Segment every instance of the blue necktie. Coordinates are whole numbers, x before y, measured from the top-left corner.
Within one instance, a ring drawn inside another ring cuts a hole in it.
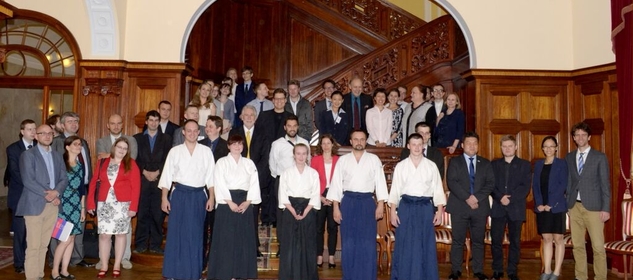
[[[473,164],[474,157],[470,157],[469,159],[470,161],[469,166],[469,170],[470,188],[470,193],[471,195],[474,194],[475,173],[474,162]]]
[[[578,163],[578,172],[580,175],[582,171],[584,166],[584,159],[583,157],[584,153],[580,153]]]

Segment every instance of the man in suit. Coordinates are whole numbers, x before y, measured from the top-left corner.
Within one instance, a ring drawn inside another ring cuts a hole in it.
[[[363,81],[359,78],[354,78],[350,83],[351,92],[344,97],[343,110],[348,113],[349,118],[349,122],[352,126],[353,131],[359,129],[365,131],[367,134],[366,123],[366,111],[372,107],[373,107],[373,101],[371,96],[363,93]]]
[[[159,126],[162,133],[169,135],[172,139],[174,134],[175,130],[179,128],[177,124],[170,121],[170,117],[172,108],[172,106],[170,102],[166,100],[161,100],[158,105],[158,111],[160,115],[160,124]]]
[[[197,106],[193,105],[188,105],[184,112],[184,116],[185,120],[195,120],[197,123],[199,119],[199,110]],[[176,129],[172,137],[172,147],[185,143],[185,137],[183,133],[184,126]],[[197,141],[204,139],[205,136],[204,131],[204,126],[199,125],[199,133]]]
[[[24,188],[21,177],[19,165],[20,157],[22,153],[34,147],[37,142],[35,141],[36,135],[36,124],[33,120],[27,119],[20,122],[20,131],[21,139],[13,143],[6,148],[7,160],[7,171],[11,179],[8,185],[8,192],[7,201],[8,207],[11,212],[12,216],[11,228],[13,232],[13,245],[14,267],[16,273],[24,273],[24,268],[26,244],[26,229],[24,217],[16,215],[17,206]]]
[[[287,97],[287,92],[281,88],[276,88],[273,93],[273,103],[274,107],[273,110],[265,111],[258,115],[255,125],[258,129],[266,134],[266,139],[270,141],[269,145],[275,140],[285,135],[284,124],[286,119],[290,116],[295,116],[289,111],[285,110],[285,106]]]
[[[567,154],[566,159],[569,170],[569,177],[567,191],[567,203],[569,211],[572,243],[575,262],[575,278],[581,280],[588,279],[586,250],[585,249],[585,235],[587,231],[591,240],[593,252],[593,264],[595,279],[602,280],[607,279],[607,268],[606,255],[604,247],[604,223],[610,219],[610,210],[611,188],[609,178],[609,167],[605,153],[592,149],[589,143],[591,136],[591,129],[588,124],[582,122],[574,125],[571,130],[571,135],[578,148]]]
[[[331,109],[331,96],[335,89],[335,82],[331,79],[326,79],[321,85],[324,91],[323,95],[323,99],[315,103],[314,110],[314,119],[315,126],[318,130],[319,128],[321,118],[320,115],[324,112]]]
[[[153,253],[161,254],[163,251],[162,247],[163,235],[163,225],[165,216],[161,208],[161,191],[158,187],[158,181],[172,143],[171,136],[159,130],[161,117],[160,113],[154,110],[152,110],[146,113],[146,130],[133,136],[138,146],[138,153],[136,162],[142,174],[141,181],[141,193],[139,203],[135,233],[135,253],[142,253],[149,249]]]
[[[309,101],[302,97],[300,93],[300,82],[297,80],[290,80],[288,83],[288,97],[287,101],[285,105],[285,110],[293,114],[298,118],[299,122],[299,126],[298,135],[303,138],[309,141],[310,143],[314,130],[313,109]]]
[[[236,134],[242,136],[245,141],[245,145],[241,155],[252,160],[256,166],[257,170],[269,170],[268,161],[271,141],[267,139],[265,129],[256,129],[255,123],[258,118],[255,108],[247,104],[242,110],[241,118],[243,125],[238,127],[234,127],[229,133],[229,137]],[[254,218],[254,227],[258,229],[258,222],[260,218],[260,208],[262,209],[261,214],[261,222],[265,225],[271,224],[270,216],[267,214],[270,212],[269,207],[275,209],[276,205],[271,204],[269,177],[268,172],[258,172],[262,203],[258,204],[253,204]],[[258,257],[263,256],[258,248]],[[259,248],[259,238],[257,238],[257,243]]]
[[[70,136],[77,135],[79,128],[80,117],[77,113],[70,111],[62,114],[61,121],[64,132],[53,139],[52,148],[57,152],[63,155],[65,153],[64,142],[65,138]],[[83,233],[76,236],[74,240],[73,255],[72,253],[70,264],[71,266],[94,267],[95,264],[85,261],[84,258]],[[84,165],[84,187],[87,188],[92,177],[92,173],[91,156],[88,144],[82,137],[82,150],[78,160]],[[53,238],[50,243],[50,252],[48,256],[49,266],[52,266],[53,256],[52,254],[55,250],[59,241]],[[84,224],[77,225],[84,229]],[[98,251],[95,247],[93,251]]]
[[[445,91],[444,86],[440,84],[437,84],[432,87],[433,102],[431,104],[433,105],[428,110],[425,117],[425,121],[431,125],[431,132],[433,133],[436,126],[436,122],[439,114],[446,110],[446,105],[444,101],[444,96],[446,95]],[[425,94],[423,91],[423,96]]]
[[[21,179],[25,189],[18,202],[16,215],[24,216],[27,232],[27,241],[25,265],[25,274],[27,280],[43,279],[46,254],[51,236],[58,214],[58,207],[60,203],[60,196],[68,185],[68,179],[64,161],[61,154],[51,148],[54,132],[50,126],[45,124],[39,126],[36,131],[37,146],[21,154],[19,165]]]
[[[252,106],[257,109],[257,114],[260,114],[265,111],[271,110],[275,107],[274,106],[273,102],[267,99],[269,94],[269,91],[265,83],[260,83],[255,86],[256,98],[251,101],[247,104]]]
[[[253,74],[253,69],[249,66],[245,66],[242,70],[243,83],[238,84],[235,91],[235,107],[236,111],[235,126],[237,127],[242,125],[241,120],[237,117],[241,115],[241,111],[243,107],[255,98],[254,84],[252,80]]]
[[[416,132],[422,136],[423,144],[423,155],[427,158],[434,162],[437,167],[443,181],[444,178],[444,169],[445,171],[444,157],[443,153],[438,149],[429,145],[429,141],[431,138],[430,126],[425,122],[418,122],[415,127]],[[409,149],[405,147],[401,150],[400,161],[401,161],[409,157],[410,153]]]
[[[453,238],[450,255],[451,261],[451,273],[447,279],[451,280],[458,279],[461,275],[461,267],[463,260],[463,249],[467,231],[470,231],[472,254],[472,267],[475,277],[480,280],[488,280],[487,276],[483,274],[484,246],[484,236],[487,218],[490,211],[489,196],[494,188],[495,177],[490,161],[477,155],[478,151],[479,137],[475,132],[467,132],[462,143],[462,147],[464,151],[463,156],[453,157],[449,163],[446,178],[450,194],[448,198],[446,209],[451,215],[451,219]]]
[[[522,225],[526,217],[526,198],[530,190],[531,184],[531,166],[529,162],[516,156],[516,152],[518,148],[515,137],[511,135],[506,135],[501,138],[501,147],[503,158],[497,159],[491,162],[495,178],[495,185],[492,193],[491,226],[492,248],[493,261],[492,265],[493,271],[493,279],[498,280],[503,277],[504,254],[502,248],[506,224],[508,228],[510,247],[508,255],[507,272],[509,280],[518,280],[517,271],[520,255],[520,241]]]

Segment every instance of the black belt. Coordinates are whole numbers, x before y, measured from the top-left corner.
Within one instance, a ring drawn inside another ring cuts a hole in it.
[[[581,203],[582,201],[578,199],[576,199],[576,203],[577,202]]]

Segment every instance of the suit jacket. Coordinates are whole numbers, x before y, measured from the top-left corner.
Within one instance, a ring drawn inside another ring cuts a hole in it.
[[[326,98],[315,103],[314,110],[314,115],[313,113],[314,119],[315,128],[320,129],[320,126],[321,114],[327,111],[327,103]]]
[[[221,158],[226,156],[229,154],[228,143],[227,141],[220,137],[219,136],[217,140],[218,142],[214,151],[212,148],[212,143],[210,139],[208,138],[198,141],[198,143],[202,144],[212,149],[212,151],[214,158],[214,160],[217,164],[217,161]]]
[[[312,134],[314,131],[313,109],[309,101],[302,97],[301,96],[297,104],[297,116],[299,120],[299,124],[298,135],[301,137],[310,141],[312,137]],[[294,114],[293,111],[292,106],[290,103],[290,99],[289,97],[285,105],[285,110],[289,112]]]
[[[557,213],[566,212],[568,208],[565,195],[568,183],[568,174],[569,172],[567,163],[564,159],[554,158],[551,168],[548,180],[548,193],[546,194],[548,198],[548,204],[551,208],[550,212]],[[544,205],[543,199],[543,195],[541,191],[541,176],[544,165],[544,160],[538,160],[535,165],[532,183],[533,196],[534,200],[534,211],[538,213],[537,207],[540,205]]]
[[[504,158],[496,159],[491,163],[495,177],[495,184],[491,195],[493,199],[491,213],[491,217],[496,218],[507,216],[511,221],[524,221],[526,217],[525,211],[526,207],[526,198],[530,191],[531,175],[531,165],[527,160],[521,159],[515,156],[509,164],[509,169],[506,181],[506,163]],[[510,195],[510,202],[507,206],[503,206],[499,200],[505,195]]]
[[[436,126],[437,117],[439,113],[436,111],[434,102],[431,102],[431,108],[429,108],[427,112],[425,117],[425,121],[428,123],[431,128],[431,131],[432,135],[435,135],[434,130]],[[441,111],[446,111],[447,107],[445,102],[443,102],[442,109]]]
[[[335,123],[331,110],[328,110],[322,114],[321,113],[320,128],[321,126],[320,135],[328,133],[332,135],[339,145],[344,146],[350,146],[349,136],[352,129],[352,125],[348,116],[349,113],[339,110],[339,116],[340,118],[339,123]]]
[[[264,129],[258,128],[256,125],[251,136],[251,144],[249,147],[246,142],[246,137],[243,124],[234,128],[229,133],[229,137],[233,135],[239,135],[243,137],[244,141],[244,149],[241,156],[246,157],[249,150],[250,150],[250,158],[256,166],[258,173],[260,188],[264,188],[268,186],[269,183],[270,173],[268,164],[269,160],[269,154],[272,141],[268,139]],[[266,112],[273,111],[271,110]]]
[[[577,150],[570,152],[566,157],[569,173],[569,177],[567,191],[567,202],[568,208],[572,208],[576,202],[577,196],[579,191],[583,206],[590,211],[599,211],[610,212],[610,202],[611,192],[609,178],[609,168],[607,159],[605,154],[592,148],[585,157],[583,169],[581,174],[578,173],[576,160],[577,154]]]
[[[106,153],[110,154],[113,143],[109,134],[97,140],[96,145],[97,150],[97,154]],[[136,159],[138,154],[138,149],[136,140],[133,136],[123,135],[120,136],[127,139],[129,143],[129,151],[131,159]]]
[[[319,175],[320,187],[320,192],[323,196],[323,193],[327,185],[326,179],[327,179],[325,172],[325,166],[324,159],[322,155],[318,155],[314,157],[313,157],[310,162],[310,166],[316,170]],[[332,161],[330,173],[330,182],[333,176],[335,167],[339,157],[338,155],[332,155]]]
[[[7,202],[9,209],[15,212],[21,195],[23,191],[24,186],[22,182],[20,170],[19,165],[20,157],[23,152],[27,150],[22,139],[21,139],[9,145],[6,149],[7,159],[7,166],[5,174],[5,180],[10,178],[8,185],[8,191]],[[37,141],[33,140],[33,145],[35,145]]]
[[[85,151],[86,157],[84,158],[84,162],[86,167],[85,172],[88,183],[91,179],[93,174],[91,173],[93,172],[91,162],[91,155],[89,147],[87,142],[83,138],[81,139],[82,147]],[[65,134],[61,134],[54,138],[51,147],[60,154],[63,155],[66,151],[64,147],[64,141],[66,137]],[[85,187],[89,186],[86,182]]]
[[[448,187],[450,194],[447,201],[446,210],[450,213],[454,214],[461,213],[466,213],[469,211],[474,211],[482,215],[488,215],[490,210],[489,196],[494,188],[495,180],[494,173],[490,161],[480,156],[476,157],[474,192],[474,196],[477,198],[479,205],[478,209],[472,210],[466,201],[470,196],[470,183],[468,166],[463,156],[452,157],[449,163],[446,177]]]
[[[182,130],[183,132],[183,127],[180,127],[176,129],[172,138],[172,147],[175,146],[179,145],[184,143],[185,139]],[[199,126],[199,135],[198,140],[201,140],[206,137],[205,131],[205,127],[200,125]]]
[[[438,170],[443,181],[445,176],[444,171],[445,170],[444,157],[443,153],[438,149],[434,147],[430,146],[427,146],[426,157],[435,163],[438,168]],[[405,148],[402,149],[400,157],[400,161],[401,161],[409,157],[410,153],[409,149],[405,147]]]
[[[291,112],[285,111],[283,113],[282,120],[276,128],[275,125],[275,113],[274,109],[272,109],[261,113],[257,118],[255,126],[256,130],[260,132],[264,132],[266,135],[266,140],[271,141],[267,144],[270,146],[274,140],[284,136],[286,133],[284,129],[284,125],[285,119],[291,116],[295,116]],[[243,130],[243,125],[237,126]]]
[[[367,132],[366,125],[366,111],[373,107],[373,101],[371,96],[366,94],[361,93],[360,98],[360,104],[361,108],[360,113],[360,129]],[[344,111],[348,114],[348,118],[351,129],[353,129],[354,122],[353,115],[354,113],[352,109],[351,98],[353,93],[349,92],[344,98],[342,107]]]
[[[123,164],[119,164],[119,171],[113,186],[117,201],[126,202],[131,202],[130,204],[129,211],[138,211],[138,207],[140,195],[140,185],[141,181],[139,168],[135,160],[131,159],[130,161],[131,167],[129,171],[125,171]],[[96,167],[101,170],[96,170],[97,175],[92,178],[89,189],[86,206],[86,210],[95,210],[96,208],[94,197],[95,197],[97,178],[101,181],[98,194],[98,201],[105,201],[107,197],[109,189],[112,186],[109,181],[107,171],[111,158],[106,158],[100,166]]]
[[[138,155],[136,159],[136,162],[141,172],[144,170],[151,171],[159,170],[161,174],[165,163],[167,155],[172,146],[172,140],[170,135],[163,133],[159,130],[157,133],[153,151],[151,149],[149,141],[149,136],[142,133],[138,133],[133,136],[137,143],[138,149]]]
[[[23,152],[20,157],[19,167],[21,178],[24,188],[19,200],[15,214],[17,216],[36,216],[41,214],[47,202],[45,197],[46,195],[45,191],[50,190],[50,179],[44,159],[37,145],[32,148]],[[61,196],[68,185],[68,178],[64,161],[62,155],[53,150],[52,153],[54,173],[54,188]]]
[[[255,84],[252,80],[247,93],[244,90],[244,82],[237,85],[235,92],[235,122],[234,126],[239,126],[244,125],[239,117],[241,113],[243,107],[251,101],[257,97],[254,91],[254,86]]]

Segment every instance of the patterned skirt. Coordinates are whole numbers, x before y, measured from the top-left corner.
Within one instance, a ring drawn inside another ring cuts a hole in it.
[[[131,219],[128,215],[129,208],[131,202],[123,202],[117,201],[112,185],[108,192],[107,199],[103,202],[99,201],[97,206],[98,226],[98,234],[127,234],[130,229],[130,223]]]

